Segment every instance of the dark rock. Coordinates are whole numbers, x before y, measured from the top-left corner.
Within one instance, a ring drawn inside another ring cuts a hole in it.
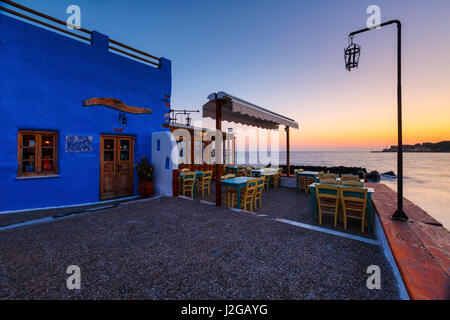
[[[360,172],[367,174],[367,170],[365,168],[357,167],[353,167],[335,166],[331,167],[321,166],[308,166],[290,165],[291,173],[293,173],[295,169],[303,169],[306,171],[321,171],[325,172],[330,171],[331,173],[340,174],[351,174],[356,175]],[[285,165],[281,165],[279,166],[283,168],[283,172],[286,173],[286,167]]]
[[[364,179],[366,182],[367,178],[367,173],[363,171],[358,171],[357,174],[359,177],[359,179]]]
[[[396,176],[394,172],[393,171],[389,171],[384,173],[381,175],[385,175],[395,177]]]
[[[380,174],[375,170],[376,171],[372,171],[367,175],[367,179],[372,182],[379,182],[380,180]]]

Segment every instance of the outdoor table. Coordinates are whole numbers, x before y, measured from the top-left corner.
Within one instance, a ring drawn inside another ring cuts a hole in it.
[[[238,166],[226,166],[226,171],[227,175],[230,170],[233,174],[237,175],[237,172]]]
[[[337,177],[336,179],[335,177],[336,181],[340,182],[342,179],[343,178]],[[366,181],[363,179],[359,179],[359,182],[363,183]],[[327,178],[329,179],[333,179],[335,178]]]
[[[319,172],[313,171],[304,171],[300,172],[296,172],[296,183],[297,191],[299,191],[299,186],[298,181],[299,181],[298,177],[301,176],[309,177],[313,178],[314,183],[315,182],[319,182],[318,181]]]
[[[368,191],[367,196],[366,210],[367,220],[368,227],[369,231],[373,232],[372,217],[372,204],[371,195],[375,192],[373,188],[365,187],[359,187]],[[309,185],[311,197],[311,219],[314,219],[315,214],[318,209],[318,205],[316,195],[316,183],[312,183],[314,184]],[[336,185],[333,186],[337,186],[340,188],[346,188],[346,186]]]
[[[253,176],[258,177],[268,175],[269,177],[269,185],[270,187],[270,182],[273,176],[277,173],[277,169],[271,169],[271,171],[267,173],[264,173],[264,169],[253,169],[252,172]]]
[[[258,177],[264,175],[268,175],[272,176],[272,175],[276,174],[277,170],[278,169],[270,169],[270,172],[268,173],[264,173],[265,171],[265,169],[254,169],[253,168],[252,173],[255,177]]]
[[[196,194],[196,188],[197,180],[199,176],[203,175],[203,171],[192,171],[188,172],[181,172],[180,175],[180,181],[182,184],[183,176],[186,173],[194,173],[196,174],[196,178],[194,182],[194,192],[193,196],[197,195]]]
[[[232,178],[224,180],[221,180],[222,185],[225,186],[237,189],[237,208],[240,208],[240,205],[241,189],[246,187],[248,181],[250,180],[254,180],[254,178],[252,177],[235,177],[237,178]]]

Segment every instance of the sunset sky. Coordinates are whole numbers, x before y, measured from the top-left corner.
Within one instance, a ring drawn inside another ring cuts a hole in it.
[[[415,1],[411,0],[381,1],[344,0],[336,1],[262,0],[148,1],[128,0],[17,0],[22,4],[66,21],[66,7],[75,3],[82,9],[82,26],[106,34],[112,38],[153,54],[172,60],[173,75],[172,104],[175,108],[201,108],[209,94],[216,91],[224,91],[297,120],[301,129],[292,131],[291,140],[292,150],[378,149],[396,143],[396,26],[391,26],[357,36],[355,40],[362,48],[359,70],[345,71],[343,53],[349,32],[365,27],[367,17],[366,8],[372,4],[380,5],[382,21],[397,19],[403,22],[403,82],[404,144],[450,140],[450,0]],[[215,122],[208,120],[203,123],[212,128]],[[224,128],[237,126],[224,123]]]

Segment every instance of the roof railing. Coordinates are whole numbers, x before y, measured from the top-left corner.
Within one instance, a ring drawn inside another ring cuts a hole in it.
[[[72,28],[85,34],[89,35],[89,37],[72,32],[59,27],[29,16],[24,14],[2,6],[0,6],[0,10],[19,17],[58,31],[86,41],[91,42],[92,31],[72,25],[61,20],[42,13],[9,0],[0,0],[0,4],[3,3],[19,9],[61,25]],[[114,40],[109,39],[110,44],[109,49],[120,53],[130,57],[156,66],[160,66],[160,58],[157,57]],[[124,49],[117,48],[117,46],[122,48]],[[146,59],[151,58],[152,60]],[[130,51],[135,53],[128,52]]]

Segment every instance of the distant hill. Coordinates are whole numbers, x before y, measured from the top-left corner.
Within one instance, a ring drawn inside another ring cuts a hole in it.
[[[433,143],[424,143],[420,144],[420,143],[413,145],[403,145],[403,152],[450,152],[450,141],[441,141],[443,142]],[[399,151],[397,146],[392,146],[389,148],[383,149],[382,152],[395,152]]]

